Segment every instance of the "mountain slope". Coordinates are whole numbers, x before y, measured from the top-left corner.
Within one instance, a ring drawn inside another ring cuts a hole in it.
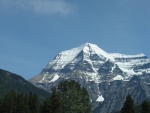
[[[131,95],[135,103],[135,105],[138,105],[142,103],[144,99],[145,100],[150,99],[150,90],[149,86],[145,83],[144,82],[139,76],[133,76],[130,81],[123,81],[117,80],[119,81],[113,81],[109,83],[108,82],[104,82],[99,85],[101,93],[104,95],[105,101],[103,103],[99,104],[99,106],[95,109],[94,113],[115,113],[113,112],[117,111],[121,110],[123,104],[125,100],[127,95]]]
[[[91,81],[93,80],[94,81],[100,82],[99,75],[103,75],[105,72],[107,75],[111,74],[110,79],[108,80],[110,80],[118,74],[123,76],[123,79],[126,79],[131,77],[135,74],[137,75],[141,75],[144,73],[150,73],[150,59],[143,54],[133,55],[126,55],[115,53],[107,53],[101,49],[96,45],[90,43],[86,43],[76,48],[74,48],[70,50],[64,51],[60,53],[50,62],[48,64],[43,70],[41,73],[42,73],[42,80],[40,76],[39,75],[36,79],[40,81],[41,79],[41,82],[45,80],[44,75],[45,73],[45,78],[47,75],[51,75],[48,81],[55,76],[55,72],[56,74],[56,78],[60,78],[59,73],[69,73],[78,71],[79,72],[85,73],[89,75],[93,74],[92,75],[88,80]],[[34,81],[32,78],[31,81]],[[105,69],[108,68],[110,69]],[[108,66],[109,64],[109,68]]]
[[[78,82],[88,90],[94,107],[95,108],[100,105],[98,104],[100,103],[104,103],[108,101],[106,95],[112,96],[110,95],[115,91],[119,92],[119,90],[117,90],[112,87],[112,88],[111,92],[107,91],[108,89],[105,92],[104,89],[100,87],[103,86],[103,83],[112,84],[110,83],[118,81],[125,82],[129,82],[131,78],[135,75],[139,76],[145,83],[143,84],[147,84],[150,83],[150,59],[146,56],[144,54],[132,55],[127,55],[116,53],[108,53],[104,51],[96,45],[90,43],[86,43],[76,48],[71,49],[60,53],[50,62],[48,64],[40,73],[31,79],[29,81],[35,85],[36,86],[50,92],[50,90],[52,87],[57,85],[60,81],[65,80],[74,80]],[[106,108],[106,110],[100,111],[98,112],[105,113],[110,113],[110,111],[110,110],[115,109],[119,109],[115,103],[112,109]],[[122,84],[126,87],[128,87],[127,84]],[[122,89],[121,92],[126,94]],[[108,92],[108,94],[105,93]]]
[[[12,89],[18,93],[30,94],[29,93],[31,92],[38,95],[38,96],[42,98],[50,96],[49,95],[49,93],[43,90],[36,87],[30,83],[20,76],[4,70],[0,69],[0,96],[4,95],[5,94]]]

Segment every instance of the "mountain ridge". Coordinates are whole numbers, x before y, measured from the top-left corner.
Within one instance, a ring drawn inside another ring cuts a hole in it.
[[[30,83],[22,77],[21,76],[10,72],[2,69],[0,69],[0,87],[1,93],[0,91],[0,96],[2,96],[9,92],[11,90],[13,90],[18,93],[29,94],[31,93],[29,92],[31,92],[38,95],[39,97],[43,99],[44,98],[49,96],[49,93],[43,90],[36,87],[32,84]]]
[[[91,73],[95,74],[99,74],[99,67],[109,61],[114,64],[114,67],[110,67],[113,68],[118,67],[118,69],[125,73],[126,73],[126,77],[123,76],[124,79],[128,79],[130,77],[135,74],[138,75],[142,75],[142,72],[146,71],[146,72],[150,73],[150,69],[148,68],[141,70],[138,69],[138,67],[145,64],[145,65],[150,64],[150,59],[142,53],[141,54],[133,55],[128,55],[116,53],[107,53],[98,47],[97,45],[89,43],[86,43],[80,46],[79,47],[64,51],[61,52],[50,62],[48,64],[43,70],[43,72],[48,73],[46,74],[51,73],[51,74],[55,72],[64,72],[67,68],[68,73],[69,71],[79,70],[77,69],[80,64],[82,65],[82,69],[81,71],[85,70],[91,74]],[[89,68],[84,67],[84,64],[88,64]],[[114,69],[110,70],[113,71],[113,70]],[[89,70],[86,70],[87,69]]]
[[[131,92],[134,92],[131,87],[135,85],[133,83],[130,87],[126,82],[129,82],[131,78],[135,75],[139,76],[145,85],[147,85],[150,81],[150,59],[146,56],[143,54],[131,55],[127,55],[116,53],[108,53],[104,51],[96,45],[94,44],[89,43],[85,43],[85,44],[75,48],[61,52],[50,62],[48,64],[39,74],[29,80],[32,84],[49,92],[51,92],[51,90],[50,90],[53,86],[57,86],[60,81],[67,80],[74,80],[78,82],[84,87],[88,90],[94,108],[99,108],[104,107],[109,99],[106,95],[111,96],[109,97],[113,100],[112,94],[114,96],[115,92],[121,92],[116,94],[124,97],[116,100],[115,99],[114,107],[110,105],[111,101],[108,105],[112,107],[108,108],[106,108],[97,112],[102,113],[110,113],[113,109],[118,110],[121,106],[122,105],[118,106],[117,105],[118,100],[120,100],[124,101],[125,97],[126,96],[128,92],[126,90],[127,88],[131,88],[132,90]],[[108,84],[117,83],[122,80],[121,85],[122,86],[124,86],[123,91],[122,89],[118,90],[112,87],[121,87],[116,84],[112,85],[112,86]],[[109,88],[106,88],[107,90],[105,91],[105,87],[101,88],[102,85],[103,87],[103,83],[106,83]],[[113,89],[111,92],[107,91],[108,90],[111,90],[109,89]],[[109,94],[103,93],[104,92],[102,91],[110,93]],[[143,90],[142,88],[136,90],[140,90],[139,91]]]

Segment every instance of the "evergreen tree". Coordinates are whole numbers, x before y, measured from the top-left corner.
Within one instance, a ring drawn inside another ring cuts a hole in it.
[[[82,88],[82,94],[83,92],[82,97],[83,106],[85,107],[83,107],[84,109],[83,108],[84,113],[91,113],[92,112],[92,108],[89,98],[89,94],[87,90],[85,89],[87,88]]]
[[[14,113],[15,109],[15,108],[16,94],[14,90],[12,90],[8,92],[3,99],[2,105],[3,103],[2,108],[2,113]]]
[[[134,102],[130,95],[129,94],[126,98],[126,101],[125,101],[121,110],[121,113],[135,113],[134,110]]]
[[[73,81],[65,81],[60,83],[56,89],[56,87],[52,88],[52,92],[50,97],[45,99],[43,103],[39,109],[39,107],[40,103],[39,103],[37,95],[30,93],[30,95],[18,94],[17,94],[12,90],[5,95],[4,98],[0,99],[0,113],[40,113],[92,113],[92,107],[90,102],[89,95],[86,89],[81,87],[78,83],[72,80]]]
[[[30,95],[18,94],[17,94],[12,90],[10,91],[2,98],[0,98],[0,113],[39,113],[39,103],[37,95],[33,95],[31,92]]]
[[[25,103],[24,96],[23,94],[18,94],[16,100],[15,104],[16,102],[15,107],[15,112],[13,113],[27,113],[26,110],[26,109],[25,105],[26,107]]]
[[[39,103],[37,95],[30,93],[28,103],[30,113],[39,113]]]
[[[90,102],[89,95],[86,89],[81,87],[78,83],[72,80],[73,81],[64,81],[59,84],[57,88],[55,86],[52,90],[52,93],[50,97],[50,98],[45,99],[45,100],[41,108],[41,113],[92,113],[92,106]]]
[[[52,89],[52,96],[51,94],[50,98],[46,98],[44,101],[42,106],[41,107],[41,113],[60,113],[63,111],[60,109],[61,103],[58,93],[56,89],[56,87],[55,87],[53,88]]]
[[[52,113],[51,107],[51,103],[49,98],[46,98],[40,108],[42,110],[39,112],[44,113]]]
[[[31,113],[29,111],[29,107],[28,103],[29,97],[30,96],[26,95],[24,97],[24,103],[25,107],[24,105],[25,113]]]
[[[143,101],[141,108],[141,112],[139,113],[150,113],[150,106],[148,102],[147,101]]]
[[[0,99],[0,113],[2,113],[3,105],[3,101],[1,97]]]
[[[62,113],[62,109],[61,111],[60,107],[62,104],[60,97],[60,96],[57,91],[56,87],[55,87],[53,88],[52,89],[52,94],[50,98],[51,106],[52,113]]]
[[[63,113],[91,113],[92,109],[89,97],[89,95],[86,89],[85,88],[81,88],[81,86],[76,82],[72,80],[70,81],[65,81],[59,84],[58,87],[58,91],[60,98],[60,99],[62,103],[61,109],[63,109]]]

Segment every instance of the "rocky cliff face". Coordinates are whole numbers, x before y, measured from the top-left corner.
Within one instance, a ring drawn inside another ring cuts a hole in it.
[[[85,44],[80,46],[76,48],[74,48],[70,50],[64,51],[60,53],[50,62],[48,64],[42,71],[41,73],[31,79],[30,78],[30,82],[34,84],[36,86],[46,90],[50,92],[50,90],[53,86],[57,85],[60,81],[65,80],[73,80],[71,79],[78,81],[82,86],[86,87],[90,94],[92,103],[93,103],[94,108],[96,108],[95,112],[100,113],[109,113],[113,111],[119,110],[122,105],[123,101],[128,93],[133,95],[133,96],[138,93],[138,96],[135,96],[135,99],[140,98],[139,96],[143,95],[143,96],[140,101],[136,102],[138,103],[142,101],[142,99],[149,98],[148,83],[150,82],[149,78],[150,72],[150,60],[144,54],[132,55],[126,55],[115,53],[107,53],[101,49],[96,45],[88,43]],[[138,85],[135,84],[131,78],[134,76],[132,75],[136,75],[140,77],[139,79],[140,79],[137,83]],[[141,91],[143,90],[148,92],[144,94]],[[132,89],[136,89],[135,91]],[[143,81],[145,82],[140,82]]]
[[[100,83],[99,86],[101,92],[104,96],[105,100],[104,102],[99,104],[99,105],[95,110],[94,112],[97,113],[113,113],[120,110],[125,100],[127,95],[130,94],[134,100],[135,104],[138,105],[144,100],[150,99],[150,89],[148,85],[138,76],[133,76],[130,81],[120,81],[120,80],[109,82],[111,83],[106,82]]]

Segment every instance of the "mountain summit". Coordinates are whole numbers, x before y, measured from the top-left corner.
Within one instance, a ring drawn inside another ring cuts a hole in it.
[[[50,62],[46,68],[51,68],[55,70],[60,70],[64,68],[64,67],[70,63],[74,63],[74,64],[84,60],[84,61],[88,61],[89,60],[93,57],[96,57],[91,55],[96,55],[98,59],[100,56],[101,58],[101,56],[106,54],[106,52],[105,52],[96,45],[90,43],[86,43],[76,48],[74,48],[70,50],[64,51],[58,54],[52,62]],[[97,60],[96,58],[95,60]]]
[[[43,70],[40,75],[40,77],[35,77],[40,79],[37,80],[41,82],[46,80],[47,81],[46,77],[49,77],[48,82],[50,82],[53,78],[57,79],[63,75],[61,74],[65,74],[65,77],[71,77],[70,75],[68,76],[67,75],[73,72],[81,73],[88,76],[89,77],[86,76],[86,80],[92,81],[99,82],[103,81],[103,79],[99,79],[105,77],[105,81],[106,79],[109,81],[119,79],[126,79],[130,78],[134,75],[141,75],[144,73],[150,73],[150,67],[149,69],[150,62],[149,58],[143,54],[133,55],[127,55],[116,53],[108,53],[104,51],[96,45],[94,44],[89,43],[85,43],[79,47],[64,51],[60,53],[50,62],[48,64]],[[85,78],[85,76],[80,77],[83,78],[81,77]],[[31,79],[32,80],[35,78]]]
[[[104,90],[101,86],[104,82],[107,84],[111,84],[111,82],[120,81],[125,82],[130,81],[130,80],[134,74],[135,75],[139,76],[143,79],[145,83],[149,83],[150,82],[149,78],[150,72],[150,59],[146,56],[144,54],[132,55],[128,55],[116,53],[108,53],[103,50],[96,45],[90,43],[86,43],[78,47],[68,50],[60,52],[51,62],[49,62],[47,66],[43,69],[41,73],[31,79],[30,78],[30,82],[34,84],[36,86],[46,90],[50,92],[52,87],[57,85],[60,81],[65,80],[75,80],[81,84],[82,86],[86,87],[90,94],[94,107],[98,106],[98,102],[102,102],[106,100],[107,97]]]

